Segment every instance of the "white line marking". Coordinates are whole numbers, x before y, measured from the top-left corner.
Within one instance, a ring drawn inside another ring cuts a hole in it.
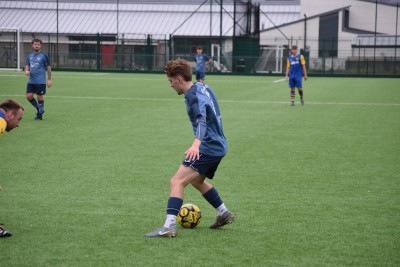
[[[167,101],[176,102],[181,102],[184,100],[177,98],[173,99],[167,98],[159,99],[161,98],[143,98],[121,97],[105,97],[83,96],[52,96],[46,95],[46,98],[74,99],[79,99],[102,100],[121,100],[144,101],[160,101],[169,102]],[[400,103],[372,103],[342,102],[306,102],[306,105],[348,105],[371,106],[400,106]],[[224,103],[233,103],[256,104],[288,104],[288,101],[273,101],[251,100],[224,100],[222,99],[217,102]],[[25,97],[25,95],[11,95],[3,94],[2,97]]]
[[[285,79],[281,79],[273,81],[273,83],[276,83],[281,82],[287,80]]]

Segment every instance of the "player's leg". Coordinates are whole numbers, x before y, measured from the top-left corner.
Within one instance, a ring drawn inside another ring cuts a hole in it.
[[[291,101],[289,105],[291,106],[295,106],[295,87],[291,87],[290,90],[290,101]]]
[[[302,77],[300,76],[296,78],[296,86],[298,90],[300,96],[301,104],[304,105],[303,91],[302,84]]]
[[[2,223],[1,225],[0,223],[0,238],[11,237],[12,235],[12,233],[8,231],[5,230]]]
[[[35,87],[35,85],[31,84],[27,84],[26,95],[27,100],[30,102],[32,106],[34,106],[37,111],[38,114],[39,112],[39,105],[37,101],[34,97]]]
[[[145,235],[147,237],[174,237],[177,235],[176,224],[176,219],[181,207],[183,203],[184,193],[184,188],[189,184],[195,179],[201,175],[192,168],[181,165],[178,170],[174,177],[171,178],[170,183],[170,196],[168,200],[167,207],[167,214],[164,226],[153,232],[151,232]]]
[[[200,176],[191,182],[192,186],[202,193],[203,197],[216,209],[217,213],[217,218],[214,224],[210,226],[211,229],[215,229],[220,228],[225,225],[234,222],[234,216],[227,208],[219,195],[218,191],[211,184],[206,181],[204,176]]]
[[[37,118],[35,119],[39,120],[42,120],[42,117],[44,113],[44,96],[46,93],[46,86],[45,84],[41,84],[36,87],[35,92],[37,96],[38,104],[39,108]]]
[[[291,76],[289,79],[290,96],[290,101],[289,105],[292,106],[296,105],[295,104],[295,81]]]
[[[304,96],[303,98],[304,94],[303,88],[298,88],[299,96],[300,94],[301,105],[304,105]]]
[[[200,71],[196,71],[196,80],[201,83],[204,83],[205,77],[205,73]]]

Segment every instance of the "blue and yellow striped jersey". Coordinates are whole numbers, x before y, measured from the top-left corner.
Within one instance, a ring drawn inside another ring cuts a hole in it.
[[[291,78],[296,77],[302,77],[302,65],[305,65],[306,63],[303,55],[299,54],[295,56],[289,56],[287,62],[287,68],[290,68],[289,75]]]
[[[0,113],[0,136],[6,131],[7,123],[5,119],[5,115],[1,112]]]

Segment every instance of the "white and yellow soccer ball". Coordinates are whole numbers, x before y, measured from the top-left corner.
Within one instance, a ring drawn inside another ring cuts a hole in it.
[[[187,203],[189,204],[184,204],[181,208],[179,213],[177,217],[177,219],[180,225],[181,225],[185,228],[195,228],[200,222],[202,217],[200,208],[198,206],[191,203]]]

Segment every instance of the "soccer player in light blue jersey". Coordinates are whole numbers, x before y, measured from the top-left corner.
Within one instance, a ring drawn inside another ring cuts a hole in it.
[[[27,100],[36,108],[37,114],[35,120],[42,120],[44,111],[44,96],[46,93],[46,71],[47,73],[47,86],[50,87],[52,86],[50,61],[48,55],[41,51],[42,41],[39,39],[35,39],[31,42],[34,52],[29,54],[26,60],[25,73],[29,78],[27,86],[26,95]],[[35,93],[37,96],[37,101],[34,97]]]
[[[289,82],[289,86],[291,90],[290,95],[291,101],[289,105],[291,106],[295,106],[295,88],[297,87],[300,97],[301,105],[304,105],[304,100],[303,96],[304,96],[302,84],[302,79],[304,75],[304,80],[307,80],[307,73],[305,65],[306,63],[303,55],[298,53],[298,47],[294,44],[291,49],[291,55],[289,56],[287,61],[286,78]]]
[[[197,54],[195,55],[196,69],[196,80],[199,82],[204,83],[205,78],[206,66],[212,62],[203,52],[202,47],[198,46],[200,47],[197,47]]]
[[[224,135],[222,124],[220,109],[214,92],[206,85],[200,82],[193,84],[192,79],[192,71],[190,65],[184,60],[175,60],[168,63],[165,68],[169,80],[172,88],[180,95],[184,94],[187,111],[194,133],[194,141],[190,148],[184,153],[185,159],[182,163],[177,172],[170,180],[170,196],[168,200],[166,221],[162,227],[155,231],[144,235],[147,237],[175,237],[177,233],[176,223],[178,214],[183,203],[185,187],[190,184],[198,190],[203,196],[217,211],[217,217],[215,222],[209,227],[212,229],[217,229],[233,222],[235,216],[227,208],[221,199],[217,191],[205,178],[213,179],[215,173],[221,161],[227,152],[227,142]]]
[[[24,111],[24,107],[16,101],[11,99],[8,99],[0,103],[0,137],[7,131],[8,132],[15,128],[19,127],[19,123],[23,117]],[[5,230],[2,223],[0,223],[0,238],[11,237],[12,233],[9,231]],[[1,185],[0,188],[1,191]]]

